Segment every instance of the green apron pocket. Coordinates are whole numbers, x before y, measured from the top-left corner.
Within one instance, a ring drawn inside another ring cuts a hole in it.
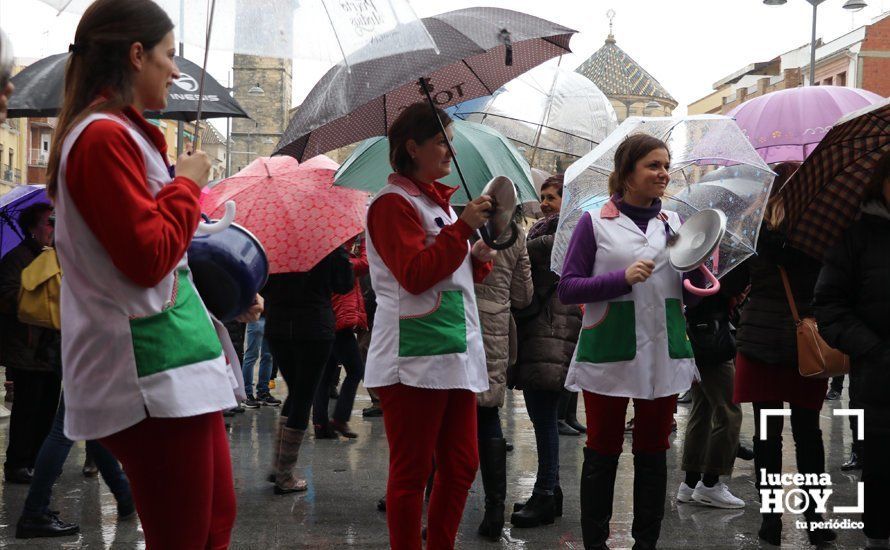
[[[686,331],[686,319],[683,313],[683,308],[681,300],[674,298],[665,299],[666,324],[668,339],[668,349],[670,358],[675,359],[682,359],[691,358],[694,356],[691,344]]]
[[[466,322],[463,293],[459,290],[440,291],[437,305],[431,312],[415,316],[399,318],[399,357],[417,357],[443,355],[467,352]]]
[[[589,327],[582,328],[578,344],[576,360],[580,362],[595,363],[606,363],[633,360],[637,350],[635,316],[635,307],[633,301],[620,301],[618,302],[609,302],[603,317],[599,322]]]
[[[222,355],[222,347],[215,330],[186,272],[177,272],[175,284],[176,292],[175,302],[173,306],[159,313],[146,317],[131,319],[130,325],[137,371],[139,378],[180,367],[214,359]]]

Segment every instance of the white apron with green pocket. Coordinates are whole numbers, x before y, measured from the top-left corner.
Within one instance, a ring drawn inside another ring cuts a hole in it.
[[[488,375],[475,297],[471,258],[469,250],[460,268],[419,296],[411,294],[401,286],[381,259],[373,244],[373,239],[368,239],[367,249],[372,285],[376,294],[377,307],[366,366],[364,386],[379,387],[399,383],[416,387],[435,389],[466,389],[478,393],[488,389]],[[380,191],[375,198],[392,193],[402,196],[414,206],[426,231],[426,246],[430,245],[443,227],[458,221],[453,210],[445,211],[428,198],[408,179],[397,175],[391,175],[387,186]]]
[[[236,406],[235,392],[241,384],[223,353],[223,344],[229,344],[227,335],[213,322],[193,284],[185,254],[174,269],[154,288],[137,286],[115,267],[111,258],[89,228],[67,193],[65,178],[68,156],[74,143],[89,124],[100,119],[112,120],[125,126],[143,152],[149,192],[154,196],[171,180],[161,153],[135,125],[118,117],[95,113],[73,128],[63,143],[56,208],[57,225],[56,242],[59,259],[63,270],[61,304],[63,380],[66,404],[65,433],[72,440],[97,439],[123,430],[148,417],[187,417],[221,410]]]
[[[655,270],[647,281],[632,286],[632,292],[607,301],[586,304],[579,338],[564,387],[574,391],[582,390],[604,395],[648,399],[672,395],[687,390],[699,377],[686,329],[682,298],[682,275],[669,265],[664,222],[656,217],[650,220],[645,236],[634,221],[622,213],[615,217],[613,213],[604,218],[599,210],[590,211],[597,247],[593,276],[624,270],[637,260],[650,259],[655,260]],[[680,217],[675,212],[663,211],[674,231],[680,227]]]

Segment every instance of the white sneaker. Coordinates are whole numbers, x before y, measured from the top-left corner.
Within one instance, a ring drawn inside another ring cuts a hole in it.
[[[724,482],[719,482],[712,487],[707,487],[700,481],[696,486],[692,494],[692,499],[701,504],[718,508],[732,509],[745,507],[745,502],[732,494]]]
[[[680,485],[678,489],[676,498],[678,502],[685,503],[692,502],[693,498],[694,489],[690,487],[683,481]]]

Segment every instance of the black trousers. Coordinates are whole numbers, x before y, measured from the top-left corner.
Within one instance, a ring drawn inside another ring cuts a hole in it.
[[[863,463],[862,478],[865,492],[863,520],[865,537],[877,539],[886,539],[890,537],[890,500],[887,496],[890,491],[890,434],[872,431],[866,428],[864,441],[865,459]]]
[[[288,391],[281,413],[288,418],[286,425],[290,429],[307,430],[309,418],[315,395],[331,353],[334,340],[297,340],[269,338],[269,342],[274,361],[286,383]]]
[[[317,390],[313,410],[313,423],[320,425],[328,424],[329,387],[333,385],[334,377],[339,374],[338,365],[342,364],[346,371],[346,377],[341,387],[332,418],[336,421],[343,423],[348,422],[354,403],[357,390],[364,374],[364,363],[355,334],[351,329],[346,329],[337,332],[330,357],[320,384]]]
[[[14,399],[11,414],[5,468],[33,468],[37,455],[44,440],[50,431],[59,403],[61,387],[61,381],[58,375],[52,372],[34,371],[18,369],[8,369],[14,372]]]

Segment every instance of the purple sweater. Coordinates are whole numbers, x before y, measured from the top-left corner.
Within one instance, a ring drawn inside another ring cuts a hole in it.
[[[613,300],[632,291],[625,278],[625,270],[619,270],[592,276],[595,261],[596,241],[592,221],[589,213],[584,213],[574,230],[566,252],[562,274],[558,288],[558,297],[563,304],[582,304]],[[645,233],[648,227],[649,221],[661,211],[661,201],[657,200],[649,207],[639,207],[628,204],[616,197],[613,197],[620,211],[631,219]],[[700,298],[684,292],[685,302],[689,305],[696,303]],[[700,285],[702,281],[697,270],[683,276],[691,276],[692,280]]]

